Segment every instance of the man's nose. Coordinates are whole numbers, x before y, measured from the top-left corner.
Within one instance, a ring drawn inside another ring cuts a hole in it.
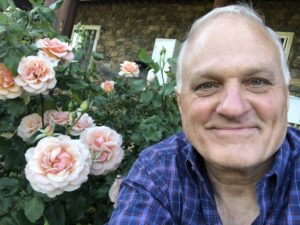
[[[217,113],[229,118],[232,118],[241,116],[247,112],[248,112],[251,107],[250,103],[248,101],[245,97],[243,92],[240,87],[234,87],[230,86],[232,87],[225,88],[224,91],[221,96],[220,100],[216,109]]]

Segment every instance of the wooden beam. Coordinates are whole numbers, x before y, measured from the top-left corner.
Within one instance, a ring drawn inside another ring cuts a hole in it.
[[[222,7],[230,4],[230,0],[214,0],[213,7],[213,8]]]
[[[60,8],[56,10],[57,20],[53,25],[54,29],[58,31],[58,32],[62,34],[70,37],[71,35],[76,16],[77,11],[79,4],[80,0],[64,0],[64,2]],[[45,5],[49,5],[57,0],[45,0]]]

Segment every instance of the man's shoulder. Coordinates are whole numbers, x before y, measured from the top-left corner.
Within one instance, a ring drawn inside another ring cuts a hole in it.
[[[166,139],[147,148],[141,152],[131,168],[128,174],[124,179],[124,182],[130,183],[135,182],[133,183],[141,185],[146,189],[150,188],[150,190],[153,186],[160,187],[161,190],[168,190],[168,186],[167,183],[172,180],[176,177],[182,177],[185,173],[184,165],[187,158],[188,154],[191,144],[187,140],[183,133],[178,133],[173,135]]]
[[[300,130],[292,127],[288,127],[287,136],[287,137],[290,141],[291,142],[300,143]]]
[[[148,161],[156,161],[167,158],[176,156],[186,158],[191,145],[186,138],[186,137],[183,132],[179,132],[179,133],[173,135],[149,147],[142,151],[139,156],[140,159]]]
[[[299,157],[300,151],[300,130],[290,127],[289,126],[287,133],[285,143],[288,144],[289,148],[291,149],[293,153],[298,155]]]

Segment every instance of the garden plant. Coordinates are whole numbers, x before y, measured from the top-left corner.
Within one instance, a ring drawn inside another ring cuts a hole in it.
[[[52,28],[55,17],[54,11],[63,4],[61,0],[55,2],[46,7],[41,0],[30,0],[33,9],[26,11],[18,9],[12,0],[0,0],[0,225],[94,225],[107,223],[112,211],[117,204],[118,188],[141,150],[181,130],[180,118],[174,91],[174,77],[172,71],[168,72],[168,81],[160,84],[156,78],[164,73],[166,49],[161,50],[160,62],[154,62],[145,50],[141,49],[137,54],[137,58],[122,62],[119,71],[112,71],[109,76],[104,76],[98,66],[105,57],[102,53],[93,52],[91,56],[87,55],[84,30],[80,31],[83,38],[77,46],[71,47],[69,38],[61,35]],[[148,76],[142,76],[142,70],[135,61],[143,62],[146,66],[143,72]]]

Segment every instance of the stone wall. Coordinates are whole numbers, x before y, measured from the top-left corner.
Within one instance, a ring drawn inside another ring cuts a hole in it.
[[[208,11],[212,9],[212,3],[207,2],[199,3],[194,2],[184,3],[175,1],[167,3],[164,1],[161,2],[144,0],[139,2],[133,2],[129,3],[125,1],[121,3],[81,3],[77,14],[76,23],[80,22],[87,25],[101,25],[101,32],[96,51],[104,53],[106,59],[102,62],[116,70],[118,69],[120,63],[125,60],[136,61],[136,54],[140,48],[145,48],[151,54],[154,44],[155,38],[175,38],[182,42],[186,33],[193,21]],[[300,15],[299,11],[300,5],[300,1],[281,1],[269,0],[261,1],[257,0],[252,2],[254,7],[265,16],[266,23],[276,31],[291,32],[295,33],[290,53],[289,62],[292,78],[290,90],[293,95],[300,96]]]

